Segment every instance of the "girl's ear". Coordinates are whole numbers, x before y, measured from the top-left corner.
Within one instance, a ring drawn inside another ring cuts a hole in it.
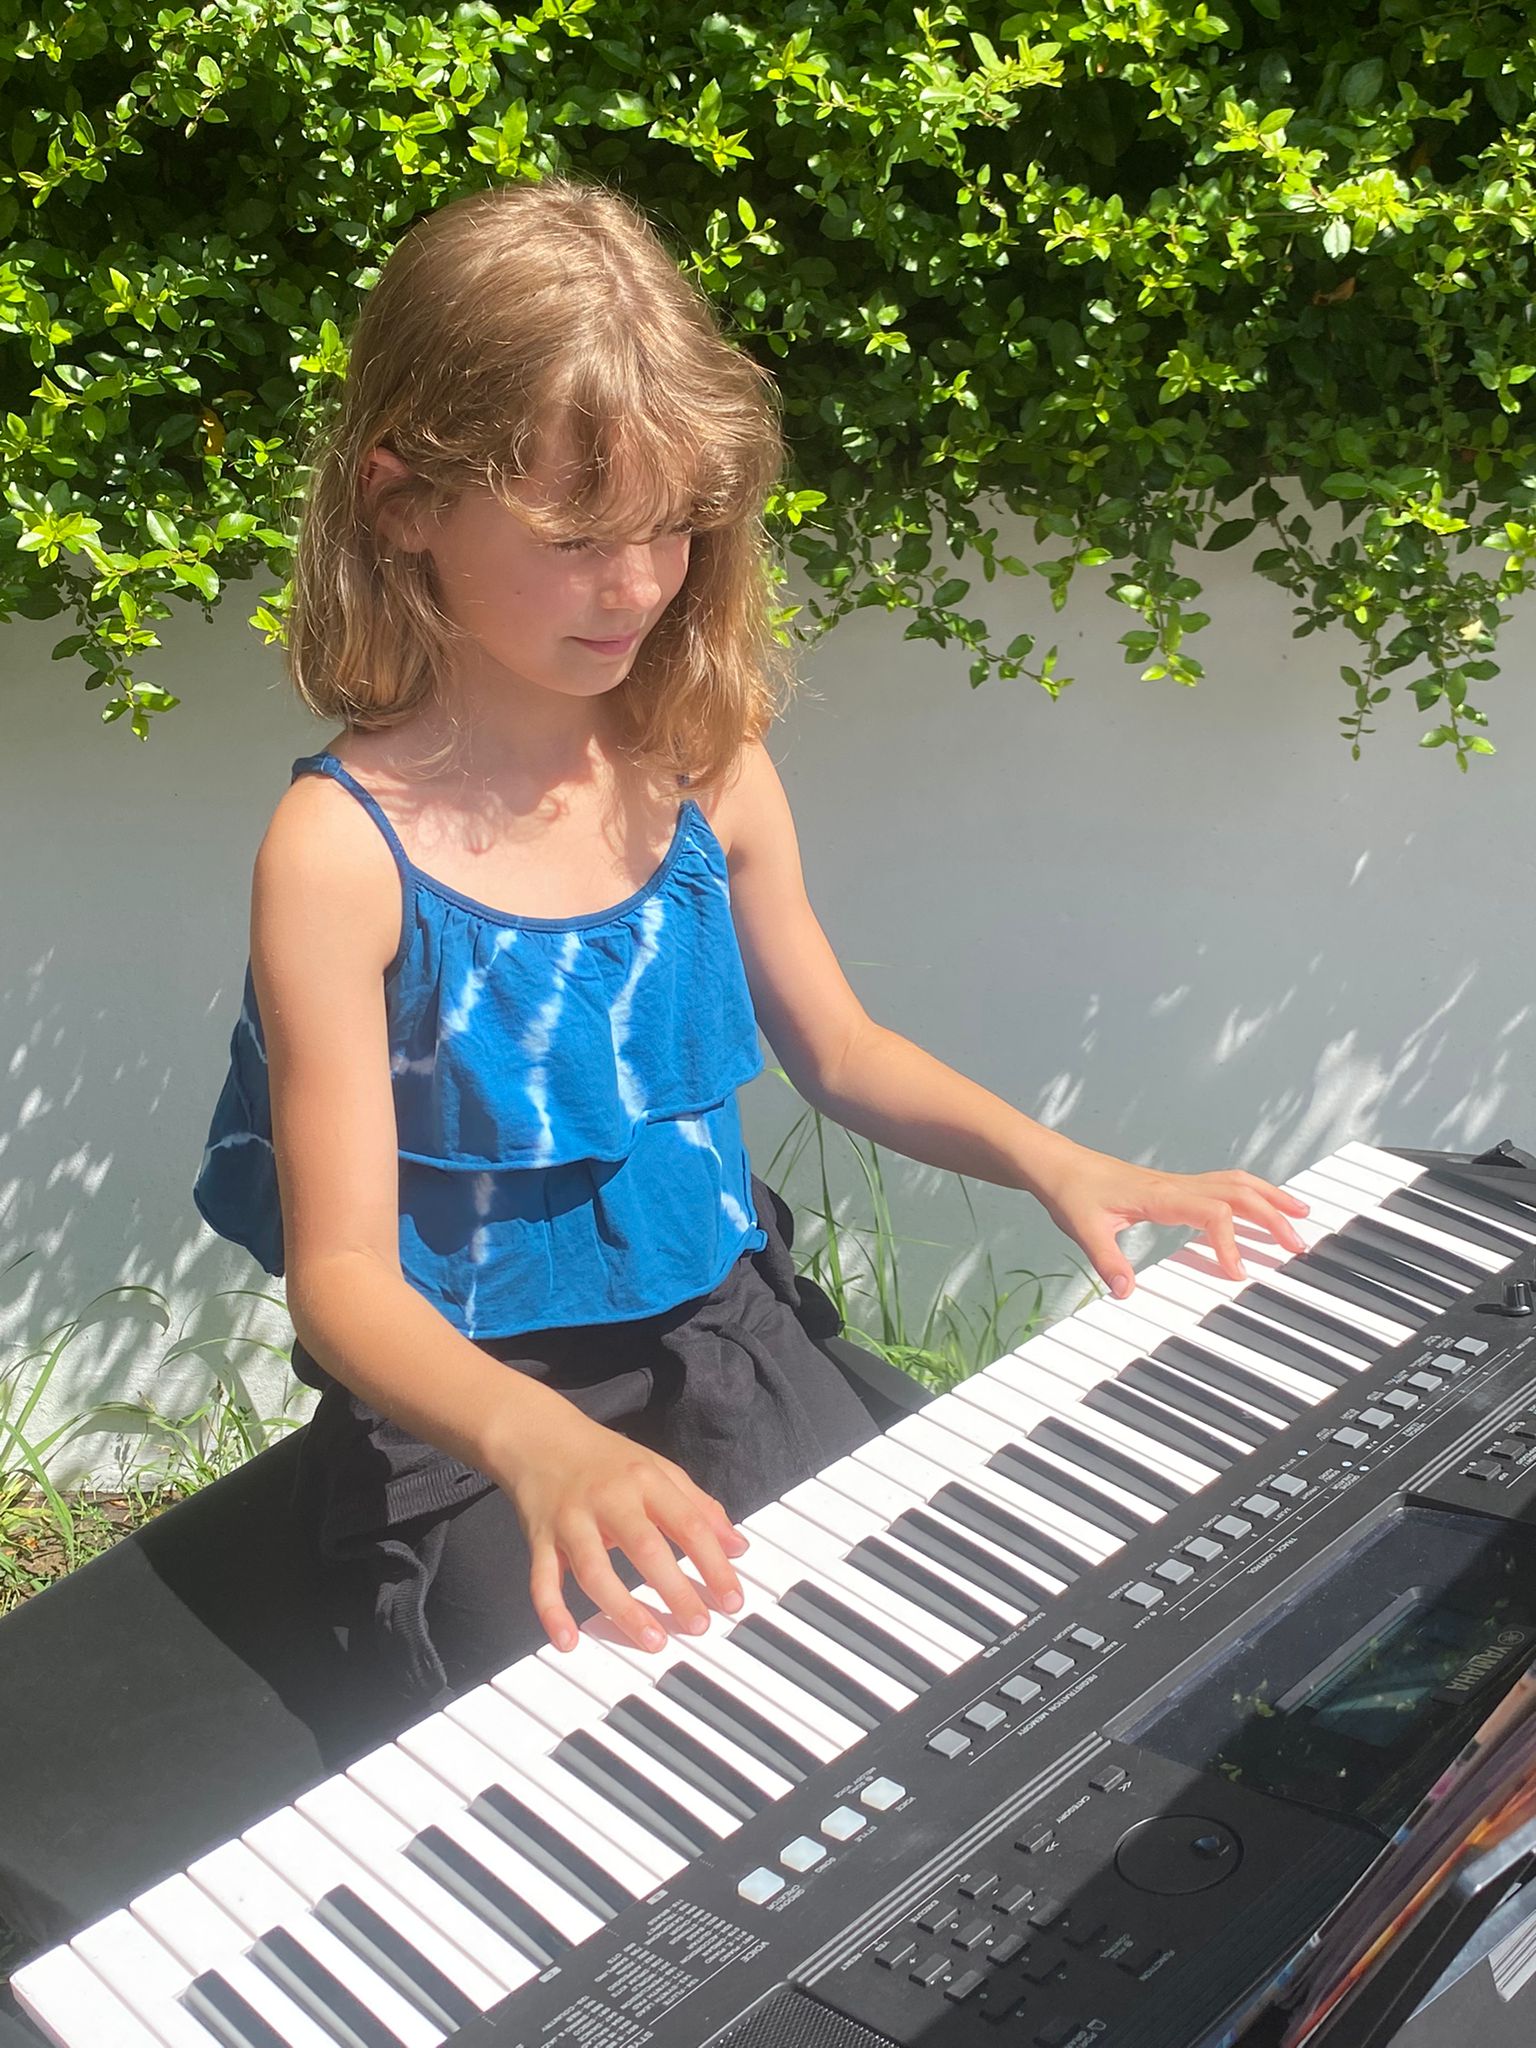
[[[410,477],[411,470],[394,451],[379,443],[364,460],[360,473],[360,488],[365,500],[371,501],[380,484]],[[427,544],[418,519],[411,517],[398,505],[380,507],[376,515],[378,525],[387,540],[407,552],[421,551]]]

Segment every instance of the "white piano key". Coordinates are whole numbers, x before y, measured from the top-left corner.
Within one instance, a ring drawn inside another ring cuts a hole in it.
[[[131,1903],[129,1911],[197,1978],[213,1970],[285,2042],[285,2048],[336,2048],[334,2036],[323,2029],[277,1985],[247,1958],[251,1943],[243,1928],[184,1873],[162,1882]]]
[[[1156,1341],[1167,1335],[1182,1336],[1270,1381],[1278,1392],[1312,1406],[1336,1391],[1330,1382],[1306,1371],[1302,1366],[1272,1358],[1224,1332],[1207,1328],[1204,1319],[1227,1299],[1204,1291],[1204,1283],[1194,1274],[1158,1271],[1147,1276],[1143,1312],[1161,1322]],[[1307,1338],[1335,1367],[1352,1373],[1365,1369],[1365,1362],[1318,1339]],[[1280,1341],[1294,1340],[1296,1333],[1281,1325],[1271,1324],[1258,1307],[1252,1310]]]
[[[722,1765],[755,1785],[769,1803],[776,1802],[793,1790],[793,1782],[653,1685],[646,1687],[637,1683],[635,1674],[603,1644],[584,1635],[575,1653],[561,1653],[548,1644],[535,1654],[541,1661],[561,1658],[563,1667],[606,1710],[626,1701],[640,1699],[717,1758]]]
[[[997,1500],[1070,1555],[1080,1557],[1084,1571],[1102,1562],[1123,1546],[1122,1541],[1060,1505],[993,1470],[986,1463],[991,1450],[978,1441],[965,1439],[948,1430],[926,1424],[919,1415],[906,1418],[886,1433],[857,1448],[851,1455],[897,1477],[920,1466],[930,1474],[935,1492],[948,1479],[959,1479]]]
[[[189,1864],[186,1874],[256,1941],[279,1927],[405,2048],[436,2048],[447,2037],[307,1910],[308,1902],[241,1840],[234,1840]],[[296,1989],[287,1986],[296,2003],[304,2004],[304,1996]]]
[[[1098,1473],[1086,1470],[1051,1448],[1030,1440],[1026,1448],[1044,1465],[1050,1467],[1089,1505],[1097,1500],[1149,1526],[1165,1518],[1165,1512]],[[956,1402],[948,1412],[954,1432],[962,1433],[967,1442],[981,1445],[988,1456],[1012,1443],[1024,1442],[1025,1432],[1012,1423],[1004,1421],[980,1404]]]
[[[899,1712],[919,1696],[917,1692],[855,1653],[850,1652],[798,1616],[782,1609],[783,1594],[797,1584],[823,1584],[814,1572],[808,1571],[803,1560],[791,1557],[760,1534],[752,1542],[753,1573],[745,1577],[746,1556],[736,1562],[744,1596],[743,1608],[731,1619],[768,1618],[791,1640],[804,1645],[886,1703],[892,1714]],[[694,1576],[694,1568],[686,1563],[683,1568]],[[743,1644],[743,1655],[755,1654]]]
[[[769,1717],[801,1746],[824,1763],[833,1760],[863,1738],[864,1730],[730,1643],[728,1618],[712,1617],[710,1629],[702,1636],[683,1635],[676,1630],[669,1613],[641,1587],[635,1596],[649,1606],[669,1640],[660,1652],[640,1652],[599,1616],[582,1625],[641,1673],[658,1669],[653,1659],[667,1658],[672,1651],[676,1661],[695,1665],[761,1715]]]
[[[574,1850],[601,1865],[635,1898],[643,1897],[687,1866],[677,1850],[570,1771],[550,1752],[558,1738],[492,1682],[450,1703],[441,1716],[402,1737],[401,1746],[447,1782],[467,1803],[497,1783],[558,1832]]]
[[[439,1762],[454,1765],[459,1783],[468,1786],[476,1769],[485,1772],[470,1798],[494,1780],[500,1782],[542,1820],[562,1835],[574,1848],[606,1869],[636,1898],[643,1897],[686,1867],[685,1859],[552,1760],[547,1754],[548,1732],[516,1703],[516,1682],[527,1658],[449,1703],[444,1715],[494,1759],[494,1770],[471,1751],[438,1752]]]
[[[902,1482],[868,1464],[862,1464],[850,1455],[823,1469],[817,1480],[856,1502],[867,1501],[890,1522],[907,1509],[921,1508],[943,1526],[994,1556],[1002,1567],[1029,1578],[1042,1599],[1054,1598],[1068,1582],[956,1522],[932,1501],[931,1493]],[[786,1505],[798,1506],[799,1486],[783,1495]],[[937,1475],[932,1491],[938,1492],[949,1475]]]
[[[1027,1394],[1050,1388],[1057,1380],[1064,1380],[1088,1394],[1098,1387],[1114,1387],[1125,1365],[1145,1361],[1147,1355],[1097,1333],[1101,1347],[1118,1351],[1114,1365],[1046,1338],[1036,1339],[1016,1353],[1006,1355],[977,1378],[1019,1388]],[[1238,1456],[1246,1455],[1251,1446],[1208,1422],[1202,1426],[1216,1431]],[[1181,1420],[1180,1413],[1161,1400],[1156,1404],[1167,1412],[1171,1422]]]
[[[347,1772],[362,1788],[393,1809],[417,1834],[435,1825],[535,1911],[553,1929],[573,1944],[586,1940],[602,1925],[598,1918],[467,1812],[465,1798],[403,1747],[388,1745],[356,1761]],[[406,1734],[424,1740],[432,1722],[421,1722]],[[490,1783],[498,1773],[489,1759],[480,1786]]]
[[[879,1536],[912,1563],[963,1594],[965,1598],[991,1610],[1003,1628],[1016,1627],[1028,1611],[989,1589],[974,1584],[947,1566],[912,1547],[902,1534],[890,1528],[893,1517],[883,1514],[872,1501],[854,1501],[817,1475],[793,1490],[796,1497],[781,1496],[783,1506],[813,1522],[850,1546],[868,1537]]]
[[[1425,1168],[1395,1154],[1360,1141],[1352,1140],[1342,1145],[1330,1158],[1340,1163],[1356,1165],[1370,1169],[1386,1177],[1396,1178],[1400,1185],[1408,1186],[1425,1172]]]
[[[1336,1322],[1357,1330],[1362,1337],[1390,1349],[1416,1335],[1416,1326],[1324,1293],[1288,1270],[1278,1268],[1262,1276],[1264,1284],[1294,1299],[1298,1307],[1331,1317]],[[1250,1283],[1230,1281],[1221,1273],[1214,1256],[1191,1244],[1173,1256],[1172,1263],[1181,1267],[1230,1301],[1241,1303]],[[1366,1362],[1356,1360],[1356,1369],[1361,1370]],[[1254,1305],[1261,1314],[1262,1304]]]
[[[510,1994],[537,1973],[535,1964],[401,1853],[416,1832],[342,1774],[301,1795],[294,1808],[346,1852],[375,1872],[392,1893],[406,1902]]]
[[[981,1644],[859,1569],[838,1540],[775,1500],[741,1524],[750,1537],[757,1530],[799,1564],[801,1577],[852,1597],[859,1609],[896,1634],[903,1634],[945,1672],[953,1671],[979,1653]],[[738,1562],[738,1573],[746,1564],[750,1551]]]
[[[501,2003],[507,1988],[446,1937],[406,1899],[395,1893],[296,1808],[289,1806],[248,1830],[242,1839],[300,1894],[312,1908],[330,1893],[345,1886],[377,1914],[424,1959],[448,1979],[483,2012]]]
[[[13,1975],[10,1987],[24,2011],[58,2048],[162,2048],[161,2042],[69,1945],[61,1945],[39,1956]]]
[[[191,1973],[124,1908],[112,1913],[76,1935],[69,1946],[118,1999],[142,2021],[162,2048],[221,2048],[216,2036],[178,2002],[191,1982]],[[95,2034],[77,2034],[76,2044],[95,2040]]]
[[[1513,1261],[1514,1253],[1494,1251],[1452,1231],[1412,1215],[1397,1213],[1355,1193],[1356,1206],[1349,1208],[1350,1191],[1320,1175],[1298,1174],[1297,1183],[1304,1183],[1318,1215],[1330,1217],[1346,1211],[1349,1220],[1374,1221],[1404,1237],[1471,1263],[1491,1274],[1501,1272]]]
[[[1016,1421],[1026,1400],[1029,1406],[1045,1405],[1049,1412],[1144,1467],[1150,1479],[1161,1482],[1182,1493],[1196,1493],[1219,1476],[1219,1469],[1194,1459],[1139,1432],[1118,1419],[1081,1407],[1081,1389],[1074,1390],[1077,1397],[1054,1406],[1046,1399],[1042,1379],[1035,1382],[1035,1393],[1028,1397],[998,1376],[982,1373],[965,1380],[952,1390],[960,1397],[984,1406],[1005,1423]]]

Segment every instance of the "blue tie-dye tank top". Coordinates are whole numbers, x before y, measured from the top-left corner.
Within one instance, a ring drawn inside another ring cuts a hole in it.
[[[668,855],[644,887],[612,909],[560,920],[496,912],[427,875],[412,863],[381,806],[330,752],[299,758],[291,774],[326,773],[363,803],[391,847],[402,881],[401,942],[383,977],[399,1152],[399,1253],[404,1277],[470,1339],[640,1318],[712,1291],[741,1255],[764,1247],[734,1091],[764,1069],[754,1011],[732,922],[725,853],[696,801],[684,799]],[[193,1195],[199,1213],[216,1232],[245,1246],[269,1273],[282,1275],[284,1260],[262,1024],[247,962],[243,999]]]

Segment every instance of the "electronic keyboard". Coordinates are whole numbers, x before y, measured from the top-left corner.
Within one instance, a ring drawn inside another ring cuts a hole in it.
[[[642,1588],[669,1634],[663,1652],[636,1651],[599,1616],[568,1655],[547,1645],[24,1966],[11,1981],[19,2006],[58,2048],[699,2048],[980,2048],[1191,2048],[1228,2039],[1536,1649],[1536,1360],[1536,1173],[1350,1143],[1285,1184],[1309,1202],[1300,1257],[1239,1223],[1247,1281],[1230,1282],[1198,1242],[1141,1271],[1129,1301],[1095,1300],[745,1520],[744,1609],[689,1637]]]

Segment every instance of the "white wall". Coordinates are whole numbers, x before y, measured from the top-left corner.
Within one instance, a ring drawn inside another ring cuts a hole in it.
[[[1526,781],[1536,757],[1536,704],[1522,693],[1536,631],[1530,605],[1504,630],[1504,677],[1482,688],[1501,752],[1466,774],[1415,743],[1427,721],[1396,695],[1357,765],[1338,736],[1344,637],[1293,640],[1287,601],[1229,554],[1196,558],[1215,623],[1190,645],[1208,669],[1198,690],[1138,682],[1115,642],[1134,620],[1084,577],[1066,615],[1051,614],[1043,589],[976,585],[1003,643],[1024,624],[1058,640],[1077,683],[1058,704],[1024,683],[969,688],[966,652],[901,639],[902,614],[857,613],[805,658],[806,687],[772,743],[796,812],[810,895],[870,1013],[1010,1101],[1095,1146],[1189,1171],[1237,1162],[1279,1179],[1353,1136],[1424,1147],[1536,1140],[1530,1069],[1532,824]],[[211,627],[190,609],[161,628],[164,650],[144,670],[184,699],[139,744],[122,724],[102,727],[77,665],[48,659],[68,621],[11,622],[0,635],[6,706],[0,1019],[0,1366],[16,1361],[103,1289],[129,1281],[170,1297],[170,1331],[113,1323],[81,1332],[27,1427],[34,1442],[99,1399],[150,1398],[164,1411],[197,1407],[215,1364],[240,1370],[261,1413],[281,1407],[289,1330],[279,1307],[223,1289],[282,1293],[244,1254],[204,1229],[188,1193],[225,1063],[244,968],[250,859],[293,761],[324,735],[289,695],[279,659],[245,623],[266,578],[229,590]],[[988,1250],[996,1269],[1062,1270],[1068,1246],[1024,1195],[973,1182],[981,1239],[950,1176],[888,1157],[910,1335],[943,1289],[977,1311]],[[747,1134],[760,1172],[799,1107],[768,1073],[744,1092]],[[98,1435],[58,1463],[57,1477],[113,1471],[113,1439]],[[850,1153],[832,1151],[849,1222],[873,1220]],[[1004,518],[1004,540],[1027,557],[1027,528]],[[816,1181],[802,1170],[787,1192],[812,1202]],[[1141,1232],[1130,1247],[1142,1258],[1169,1241]],[[1081,1298],[1081,1284],[1056,1284],[1058,1307]]]

